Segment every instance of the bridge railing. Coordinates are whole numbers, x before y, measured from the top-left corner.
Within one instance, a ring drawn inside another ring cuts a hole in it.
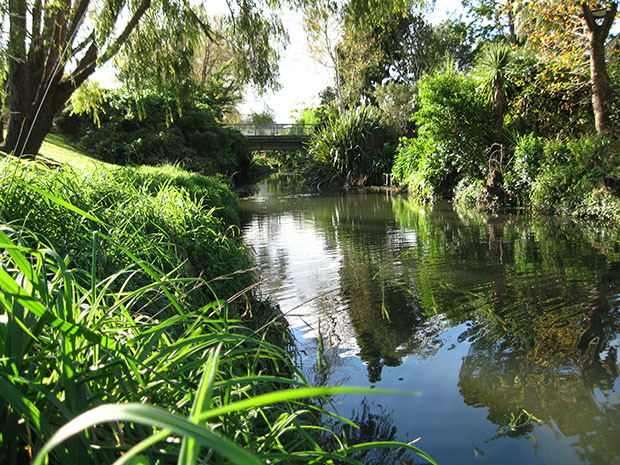
[[[239,124],[232,124],[228,126],[237,130],[246,136],[307,136],[311,135],[316,125],[298,124],[260,124],[243,123]]]

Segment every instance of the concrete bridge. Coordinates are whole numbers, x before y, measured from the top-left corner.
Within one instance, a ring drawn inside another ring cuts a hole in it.
[[[272,150],[305,150],[305,144],[309,139],[311,134],[314,129],[314,125],[284,124],[233,124],[228,127],[237,130],[247,138],[251,151]]]

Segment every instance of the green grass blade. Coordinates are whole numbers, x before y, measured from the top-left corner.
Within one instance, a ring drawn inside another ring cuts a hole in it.
[[[68,322],[58,317],[51,312],[32,295],[16,283],[10,275],[4,270],[0,268],[0,287],[9,295],[14,298],[29,311],[41,318],[44,322],[65,333],[74,335],[79,334],[91,343],[100,345],[105,347],[112,348],[116,346],[116,341],[105,336],[97,334],[79,325]]]
[[[195,397],[189,419],[192,423],[199,424],[198,416],[210,405],[213,392],[216,373],[217,375],[220,358],[220,354],[222,347],[221,341],[215,349],[211,350],[200,382]],[[178,461],[178,465],[191,465],[197,461],[200,448],[193,437],[186,436],[183,441]]]
[[[429,461],[432,465],[437,465],[437,463],[427,454],[418,448],[410,444],[393,441],[376,441],[349,446],[336,452],[341,452],[349,454],[366,450],[385,448],[407,449],[412,451]]]
[[[218,408],[212,409],[199,415],[199,420],[205,420],[234,412],[271,405],[275,403],[307,398],[344,394],[375,394],[398,395],[418,395],[420,393],[399,391],[370,389],[366,388],[348,387],[310,387],[306,388],[282,390],[257,396],[228,404]]]
[[[132,422],[170,430],[174,434],[184,437],[189,436],[195,439],[197,443],[209,448],[226,457],[232,462],[239,465],[263,465],[262,461],[231,441],[215,434],[210,431],[191,422],[185,417],[177,414],[173,414],[161,408],[148,405],[129,403],[130,404],[104,405],[93,409],[77,417],[60,428],[44,446],[34,459],[31,465],[43,465],[49,452],[66,440],[90,427],[100,423],[109,422]]]
[[[18,178],[17,182],[25,188],[32,190],[51,201],[79,215],[105,227],[104,223],[99,219],[87,212],[70,203],[46,190],[42,189],[35,185],[24,181]]]

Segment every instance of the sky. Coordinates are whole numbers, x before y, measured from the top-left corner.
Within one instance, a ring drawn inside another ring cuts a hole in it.
[[[253,112],[259,113],[267,110],[274,113],[276,122],[281,123],[292,123],[295,118],[295,111],[318,106],[319,102],[318,93],[333,82],[330,70],[315,62],[308,51],[301,15],[291,10],[284,10],[283,22],[287,28],[290,38],[290,43],[281,53],[279,82],[281,86],[277,92],[267,92],[263,96],[259,96],[249,88],[239,109],[242,115],[248,115]],[[448,18],[459,14],[461,10],[461,0],[435,0],[435,6],[431,18],[431,22],[440,22]],[[113,87],[119,84],[114,77],[114,71],[110,66],[106,66],[94,75],[94,79],[99,81],[105,87]],[[227,12],[226,0],[208,0],[209,10],[215,14],[223,14]]]

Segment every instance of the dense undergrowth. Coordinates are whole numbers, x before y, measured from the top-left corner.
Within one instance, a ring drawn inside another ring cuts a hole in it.
[[[241,244],[234,221],[234,198],[225,185],[169,167],[104,169],[76,172],[63,168],[52,171],[37,165],[4,160],[0,168],[0,365],[0,416],[5,426],[0,430],[0,463],[13,464],[41,463],[48,454],[51,463],[72,465],[79,463],[183,464],[204,463],[362,463],[365,450],[378,447],[396,447],[395,460],[407,450],[422,453],[410,445],[395,443],[348,444],[346,437],[333,436],[319,424],[321,412],[308,398],[359,389],[310,388],[297,370],[288,347],[287,327],[276,308],[256,298],[251,259]]]
[[[538,124],[527,114],[517,112],[522,106],[515,106],[515,113],[508,114],[501,135],[494,131],[492,113],[476,75],[460,73],[453,69],[448,69],[426,77],[419,83],[418,109],[411,118],[419,125],[416,137],[402,138],[392,172],[395,179],[421,200],[429,202],[439,198],[452,198],[458,203],[486,210],[496,211],[518,207],[546,214],[553,214],[620,223],[620,144],[614,136],[604,136],[578,132],[573,126],[573,131],[562,134],[557,127],[547,128]]]
[[[85,151],[95,155],[103,161],[123,165],[158,165],[164,163],[182,164],[188,170],[208,175],[222,174],[237,183],[248,182],[251,171],[251,155],[244,137],[239,132],[225,126],[218,121],[217,111],[212,105],[191,100],[179,102],[169,101],[159,95],[151,94],[143,96],[137,103],[135,97],[124,88],[104,92],[96,120],[88,113],[74,114],[75,109],[68,108],[55,120],[58,130]]]
[[[541,214],[552,214],[620,224],[620,166],[615,159],[620,151],[620,144],[615,140],[598,136],[558,139],[546,139],[532,135],[521,137],[503,171],[506,206],[526,208]],[[454,190],[454,200],[463,205],[487,209],[487,195],[484,180],[464,176]]]

